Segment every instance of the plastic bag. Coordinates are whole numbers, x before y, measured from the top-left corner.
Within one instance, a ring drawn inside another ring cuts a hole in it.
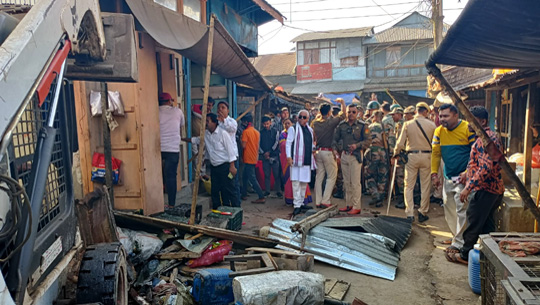
[[[91,180],[95,182],[101,183],[105,183],[105,158],[104,154],[95,152],[92,159],[92,165]],[[112,156],[113,184],[118,184],[119,178],[119,172],[122,161],[113,157]]]
[[[232,250],[233,241],[223,240],[214,244],[204,251],[200,257],[196,259],[189,260],[186,265],[190,267],[190,268],[194,268],[202,266],[208,266],[218,262],[222,262],[227,254]]]
[[[117,236],[119,241],[120,241],[127,253],[129,255],[133,253],[133,246],[131,241],[128,235],[119,227],[117,227]]]
[[[540,144],[538,144],[532,148],[532,168],[540,168]]]
[[[113,115],[120,116],[125,116],[125,112],[119,91],[108,91],[108,109]],[[101,92],[91,91],[90,96],[90,103],[92,116],[99,116],[102,114],[101,103]]]
[[[132,261],[135,264],[147,261],[151,256],[159,251],[163,247],[163,242],[158,238],[156,234],[153,234],[142,231],[135,231],[127,229],[120,230],[129,238],[129,242],[124,241],[121,239],[122,235],[119,235],[120,242],[125,246],[127,253],[133,253],[134,257]]]

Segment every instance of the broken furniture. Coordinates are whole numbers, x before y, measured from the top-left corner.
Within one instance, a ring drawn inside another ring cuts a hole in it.
[[[231,277],[249,275],[258,274],[267,272],[276,271],[278,267],[274,260],[269,254],[264,253],[262,254],[257,254],[235,255],[225,256],[224,261],[230,262],[230,269],[233,271],[228,275]],[[246,262],[247,270],[237,270],[236,264],[241,262]]]
[[[314,256],[311,254],[304,254],[287,251],[279,249],[275,249],[255,247],[250,247],[252,248],[247,248],[248,254],[265,253],[272,257],[272,259],[276,262],[277,266],[277,270],[294,270],[310,272],[313,271],[314,261]]]

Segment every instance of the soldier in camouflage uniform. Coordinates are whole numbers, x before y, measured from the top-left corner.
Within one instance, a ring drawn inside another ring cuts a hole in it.
[[[395,184],[396,196],[398,201],[396,205],[397,208],[401,208],[402,205],[405,209],[404,198],[404,170],[405,164],[398,158],[398,165],[396,171]],[[404,123],[403,114],[403,109],[399,105],[395,104],[396,105],[392,105],[392,112],[390,113],[395,123],[396,138],[399,138]]]
[[[380,111],[375,111],[372,118],[373,123],[368,126],[371,134],[371,147],[366,152],[365,159],[370,161],[366,167],[366,183],[372,196],[372,200],[369,204],[377,207],[381,207],[385,196],[387,186],[388,174],[388,157],[384,142],[385,142],[385,135],[382,123],[383,113]]]
[[[367,108],[365,113],[363,122],[368,126],[372,123],[372,118],[371,118],[374,112],[379,110],[380,106],[379,102],[375,101],[377,100],[372,100],[367,104]],[[367,177],[367,170],[369,166],[370,162],[370,160],[364,157],[362,177],[363,194],[367,195],[370,194],[370,190],[368,186],[366,181]],[[372,93],[372,98],[377,96]]]

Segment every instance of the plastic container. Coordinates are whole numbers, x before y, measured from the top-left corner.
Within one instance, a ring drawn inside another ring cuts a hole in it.
[[[227,305],[230,303],[234,302],[234,297],[232,285],[232,279],[228,276],[232,271],[228,269],[206,269],[200,271],[195,274],[193,283],[192,294],[197,304],[212,305]]]
[[[208,216],[208,217],[212,217],[226,219],[229,220],[225,229],[237,231],[241,230],[242,226],[243,218],[243,209],[239,207],[220,206],[216,209],[222,212],[229,212],[233,214],[231,215],[223,215],[211,212]]]
[[[480,265],[480,244],[475,244],[473,249],[469,250],[468,261],[468,274],[469,284],[471,288],[474,293],[480,295],[481,293]]]

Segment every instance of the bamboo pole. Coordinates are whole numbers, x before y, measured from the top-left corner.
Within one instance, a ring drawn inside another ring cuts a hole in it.
[[[403,108],[403,107],[394,97],[391,93],[387,87],[385,90],[387,94],[388,94],[395,104],[396,104]]]
[[[434,65],[432,66],[427,66],[429,73],[434,76],[443,88],[448,93],[454,104],[464,116],[479,137],[482,139],[485,149],[493,160],[497,160],[501,168],[513,183],[525,206],[533,215],[536,221],[540,221],[540,210],[536,205],[526,187],[525,187],[509,164],[505,157],[490,138],[482,127],[447,81],[443,76],[439,68]]]
[[[237,122],[241,120],[241,118],[248,114],[250,112],[261,102],[268,96],[268,92],[265,92],[258,100],[247,109],[239,116],[238,116],[236,120]]]
[[[208,39],[208,45],[206,67],[205,74],[204,93],[203,97],[202,114],[202,122],[200,128],[200,139],[199,152],[204,152],[205,140],[205,134],[206,122],[207,108],[209,93],[210,89],[209,88],[211,72],[212,56],[213,51],[214,31],[215,16],[213,14],[210,19],[210,23]],[[198,194],[200,181],[200,172],[202,164],[204,153],[199,153],[197,157],[197,163],[195,177],[195,183],[194,183],[190,217],[189,224],[195,224],[196,208]]]

